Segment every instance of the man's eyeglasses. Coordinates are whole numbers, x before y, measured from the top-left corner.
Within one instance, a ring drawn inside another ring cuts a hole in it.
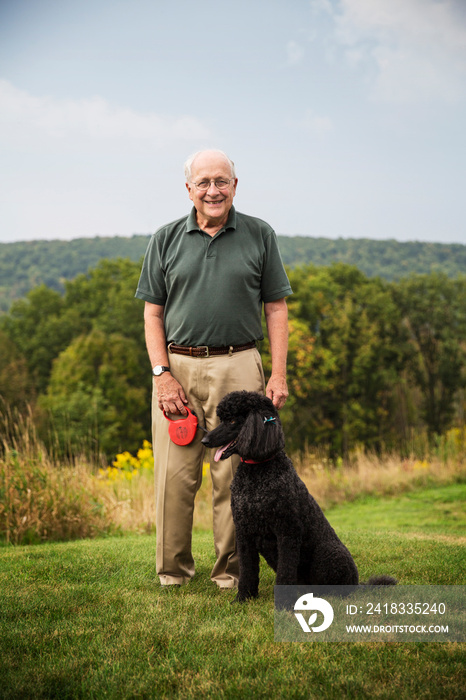
[[[235,178],[227,179],[220,178],[213,180],[202,180],[196,183],[192,181],[192,185],[193,183],[199,191],[207,191],[209,188],[211,183],[213,182],[215,187],[220,190],[228,189],[231,181]]]

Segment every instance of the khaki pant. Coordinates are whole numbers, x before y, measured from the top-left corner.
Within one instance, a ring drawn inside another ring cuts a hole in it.
[[[158,407],[154,381],[153,403],[152,407],[156,497],[156,569],[162,585],[187,583],[195,574],[195,563],[191,551],[194,501],[202,480],[202,467],[206,449],[201,443],[204,432],[199,429],[193,442],[187,446],[178,446],[171,441],[168,434],[168,422]],[[219,423],[216,413],[217,404],[229,391],[242,390],[264,392],[265,386],[261,358],[256,348],[232,354],[206,358],[196,358],[170,354],[169,359],[171,373],[181,384],[186,394],[189,407],[196,413],[199,424],[211,431]],[[210,578],[221,587],[233,587],[237,585],[239,573],[234,528],[230,505],[230,485],[240,459],[237,456],[215,463],[211,454],[210,467],[213,491],[213,527],[216,561]]]

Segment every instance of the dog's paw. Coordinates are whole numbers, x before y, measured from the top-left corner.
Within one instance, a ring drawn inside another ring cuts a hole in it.
[[[258,597],[258,593],[254,594],[250,593],[242,593],[238,592],[232,603],[243,603],[247,602],[247,601],[255,598]]]
[[[247,596],[237,594],[235,598],[233,599],[232,604],[244,603],[248,601],[250,598]]]

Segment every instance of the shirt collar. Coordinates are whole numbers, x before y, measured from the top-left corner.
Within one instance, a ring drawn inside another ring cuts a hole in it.
[[[187,218],[187,229],[186,229],[188,233],[201,230],[200,229],[196,219],[196,210],[194,206]],[[229,212],[228,218],[226,223],[224,227],[225,230],[230,229],[236,229],[237,219],[236,211],[233,205]]]

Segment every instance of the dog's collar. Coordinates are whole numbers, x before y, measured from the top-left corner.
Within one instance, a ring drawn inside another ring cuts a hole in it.
[[[272,456],[264,460],[259,460],[261,461],[250,459],[241,459],[241,462],[245,464],[262,464],[270,461],[273,460],[276,455],[272,455]]]

